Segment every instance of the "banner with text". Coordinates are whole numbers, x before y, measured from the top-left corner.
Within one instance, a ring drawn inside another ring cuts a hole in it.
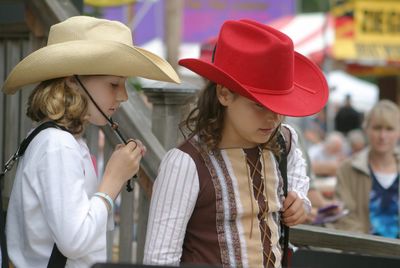
[[[400,1],[388,1],[363,1],[359,0],[348,2],[344,5],[339,5],[333,8],[332,11],[335,17],[335,32],[334,55],[336,59],[340,59],[357,62],[367,65],[384,65],[392,62],[396,63],[400,62]]]

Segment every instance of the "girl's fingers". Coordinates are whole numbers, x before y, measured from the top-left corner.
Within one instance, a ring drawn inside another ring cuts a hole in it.
[[[134,151],[138,146],[138,142],[136,140],[132,139],[128,139],[127,144],[125,145],[130,146],[131,150]]]
[[[296,193],[292,191],[290,191],[285,198],[283,204],[283,211],[285,211],[296,201],[297,197],[298,197]]]
[[[290,226],[296,225],[304,222],[307,216],[306,213],[303,202],[303,200],[297,196],[297,194],[293,192],[289,192],[284,204],[286,205],[282,215],[282,219],[285,224],[285,225]]]
[[[305,209],[301,207],[303,206],[303,201],[299,198],[298,197],[291,205],[291,206],[284,211],[283,214],[284,217],[289,217],[296,214],[297,213],[304,210]]]
[[[140,150],[140,154],[143,156],[147,151],[147,149],[140,140],[129,139],[128,141],[129,142],[127,143],[132,142],[136,143],[137,146]]]
[[[305,220],[307,215],[306,215],[304,211],[300,210],[294,214],[288,217],[283,217],[283,223],[284,221],[285,225],[290,226],[296,225],[301,223]]]
[[[143,145],[143,147],[141,151],[142,156],[144,156],[146,154],[147,150],[146,146]]]

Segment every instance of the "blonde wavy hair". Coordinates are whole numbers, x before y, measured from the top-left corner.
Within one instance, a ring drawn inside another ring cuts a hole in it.
[[[41,82],[32,92],[28,99],[27,116],[36,122],[39,122],[47,120],[51,120],[64,127],[74,135],[80,135],[84,130],[86,122],[85,117],[87,113],[88,101],[85,95],[78,90],[70,88],[67,84],[65,78],[57,78]]]

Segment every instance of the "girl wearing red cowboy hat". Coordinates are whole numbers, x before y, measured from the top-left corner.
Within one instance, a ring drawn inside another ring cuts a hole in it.
[[[32,120],[40,125],[33,132],[52,121],[54,127],[43,129],[32,140],[19,162],[9,203],[7,219],[7,242],[10,259],[16,267],[91,267],[95,262],[106,262],[106,230],[113,226],[113,211],[114,201],[124,183],[137,173],[145,148],[138,140],[122,145],[118,145],[107,163],[102,179],[98,179],[86,144],[82,137],[85,128],[88,124],[103,126],[112,121],[111,117],[128,97],[125,87],[126,76],[139,76],[162,81],[179,82],[178,76],[167,62],[155,55],[132,44],[132,34],[129,28],[119,22],[82,16],[70,18],[51,27],[47,45],[29,55],[14,68],[3,85],[3,91],[8,94],[14,94],[21,86],[38,83],[29,98],[27,114]]]
[[[182,145],[169,151],[163,160],[153,189],[146,240],[144,262],[150,264],[177,265],[181,263],[221,265],[225,267],[281,267],[282,249],[279,243],[282,223],[287,226],[292,226],[303,222],[310,207],[307,195],[309,179],[306,175],[306,164],[297,145],[297,134],[291,127],[281,124],[285,116],[307,116],[318,112],[325,105],[328,95],[327,83],[321,71],[310,61],[294,51],[291,39],[277,30],[250,20],[226,21],[221,29],[216,46],[213,63],[195,59],[184,59],[178,62],[211,82],[200,94],[196,107],[187,118],[186,125],[191,135]],[[284,171],[278,167],[280,159],[287,157],[287,197],[284,196]]]

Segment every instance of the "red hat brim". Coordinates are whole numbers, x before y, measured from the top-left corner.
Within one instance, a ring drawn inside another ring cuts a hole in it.
[[[296,117],[312,115],[320,111],[324,106],[328,100],[329,92],[327,82],[319,68],[311,61],[299,53],[295,52],[294,57],[294,68],[293,87],[290,92],[279,94],[268,93],[267,89],[259,89],[242,84],[223,70],[212,63],[197,59],[183,59],[179,61],[180,65],[185,67],[205,78],[211,81],[224,86],[233,91],[243,96],[254,100],[276,113],[283,115]]]

